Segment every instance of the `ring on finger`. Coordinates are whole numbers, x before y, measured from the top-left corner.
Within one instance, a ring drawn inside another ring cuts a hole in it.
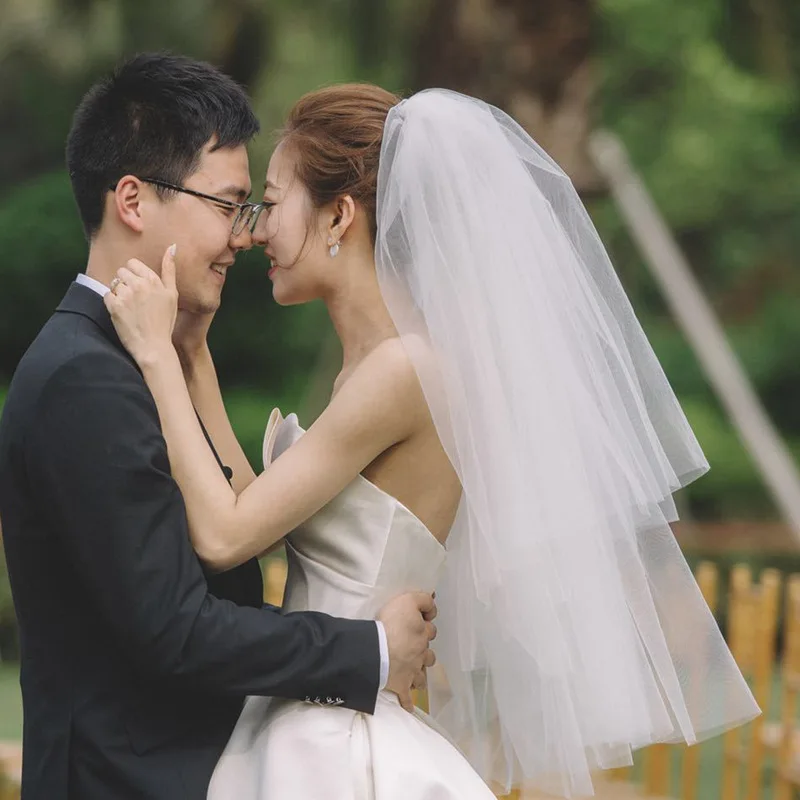
[[[112,279],[109,289],[113,294],[121,282],[121,280],[118,276]]]

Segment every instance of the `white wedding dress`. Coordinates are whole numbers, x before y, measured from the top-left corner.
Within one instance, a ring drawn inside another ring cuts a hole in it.
[[[336,706],[337,698],[322,698],[323,705],[300,701],[250,696],[213,775],[208,794],[209,800],[452,800],[493,800],[495,796],[458,750],[439,732],[424,712],[406,713],[393,693],[380,692],[374,716]],[[371,619],[390,598],[409,590],[433,591],[447,551],[416,516],[402,504],[360,475],[324,508],[286,538],[288,573],[284,604],[285,611],[314,610],[345,618]],[[303,434],[293,413],[284,420],[276,408],[271,415],[264,441],[264,468]]]

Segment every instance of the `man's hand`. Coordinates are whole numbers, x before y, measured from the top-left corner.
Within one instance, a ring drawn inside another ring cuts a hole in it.
[[[390,662],[389,675],[386,688],[398,695],[401,705],[408,711],[414,710],[411,695],[412,685],[421,688],[425,685],[425,669],[435,663],[435,657],[428,644],[436,637],[436,628],[432,621],[436,617],[437,609],[433,598],[430,594],[418,592],[401,595],[387,603],[377,617],[383,623],[386,634]]]

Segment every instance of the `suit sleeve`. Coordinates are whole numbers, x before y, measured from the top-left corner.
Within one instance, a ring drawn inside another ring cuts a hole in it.
[[[167,679],[177,679],[213,693],[272,695],[291,698],[332,697],[357,710],[373,712],[377,696],[380,666],[378,637],[375,622],[338,619],[312,612],[281,615],[269,608],[245,608],[210,595],[198,560],[189,539],[183,498],[172,476],[155,404],[138,371],[128,361],[101,353],[75,357],[52,376],[41,395],[26,448],[29,473],[44,511],[58,530],[66,557],[71,561],[117,641],[144,670]]]

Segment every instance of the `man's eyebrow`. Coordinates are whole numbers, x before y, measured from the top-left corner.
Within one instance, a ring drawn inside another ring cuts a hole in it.
[[[250,194],[245,188],[239,185],[229,185],[216,193],[219,197],[230,196],[235,197],[241,202],[247,199]]]

